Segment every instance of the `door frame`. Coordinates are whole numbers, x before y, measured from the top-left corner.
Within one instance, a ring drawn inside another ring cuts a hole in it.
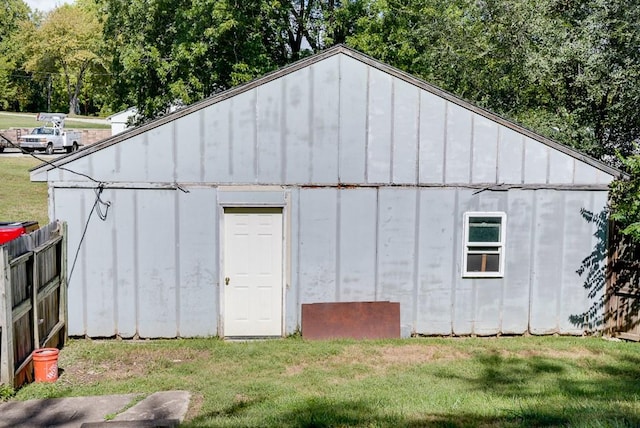
[[[229,186],[218,191],[218,273],[218,286],[219,290],[218,297],[218,337],[225,338],[225,291],[224,280],[225,274],[224,270],[225,262],[225,208],[247,208],[251,209],[272,208],[278,208],[282,210],[282,243],[281,247],[282,255],[281,311],[280,336],[286,336],[286,294],[289,287],[291,275],[290,270],[290,230],[291,225],[289,212],[290,200],[289,193],[280,188],[256,191],[256,187],[251,186],[247,191],[236,186]]]

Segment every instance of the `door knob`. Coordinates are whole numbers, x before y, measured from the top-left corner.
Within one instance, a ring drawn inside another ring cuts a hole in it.
[[[230,279],[229,277],[225,277],[225,285],[229,285]]]

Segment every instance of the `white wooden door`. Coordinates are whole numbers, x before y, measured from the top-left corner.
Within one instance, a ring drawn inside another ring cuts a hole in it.
[[[224,335],[228,337],[265,336],[280,336],[282,332],[283,269],[282,264],[282,210],[278,208],[226,208],[224,214],[224,274],[223,278],[224,296]]]

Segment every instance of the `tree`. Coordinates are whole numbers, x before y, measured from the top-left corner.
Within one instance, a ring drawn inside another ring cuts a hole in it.
[[[623,0],[592,0],[584,2],[564,2],[556,0],[545,1],[540,12],[547,22],[545,31],[538,31],[536,44],[530,54],[527,67],[531,79],[539,83],[539,91],[545,95],[543,108],[560,118],[556,121],[559,131],[555,137],[561,141],[579,148],[598,158],[616,161],[614,154],[617,150],[624,154],[631,153],[640,131],[640,113],[637,107],[640,97],[640,88],[637,84],[640,74],[640,5],[633,1]]]
[[[177,103],[191,103],[232,86],[249,80],[286,63],[286,49],[282,35],[282,24],[287,17],[278,1],[202,0],[184,1],[160,0],[156,1],[142,0],[127,1],[119,0],[105,0],[108,16],[105,27],[105,36],[109,41],[109,51],[113,58],[112,71],[114,75],[113,108],[118,109],[135,105],[142,116],[148,118],[161,114],[171,105]]]
[[[77,6],[63,5],[49,13],[44,19],[41,25],[33,23],[23,28],[25,50],[28,54],[24,69],[44,78],[61,75],[67,92],[69,113],[76,114],[80,112],[79,99],[85,79],[91,72],[106,73],[105,66],[102,55],[102,27],[96,15],[87,9]]]
[[[482,0],[372,0],[366,9],[366,17],[358,21],[353,35],[346,37],[349,44],[391,64],[417,75],[458,95],[522,123],[550,137],[585,151],[595,157],[615,161],[614,152],[630,153],[640,131],[640,86],[636,84],[640,78],[640,4],[630,0],[589,0],[582,2],[570,2],[558,0]]]
[[[338,41],[343,41],[352,29],[352,22],[364,0],[352,0],[348,2],[311,0],[261,0],[250,2],[235,0],[194,0],[190,1],[146,0],[100,0],[106,9],[105,37],[109,44],[109,51],[113,58],[112,70],[114,74],[113,109],[120,109],[135,105],[143,117],[153,117],[167,110],[168,106],[175,103],[190,103],[254,78],[292,61],[309,52],[320,50]]]
[[[627,180],[616,180],[611,185],[610,207],[612,212],[611,218],[619,224],[621,233],[631,238],[638,245],[640,245],[640,155],[636,154],[625,157],[620,156],[620,161],[631,177]]]
[[[17,89],[14,83],[14,78],[16,74],[16,62],[12,50],[12,45],[11,38],[19,28],[20,23],[29,19],[29,7],[21,0],[6,0],[0,7],[0,108],[7,109],[11,103],[17,96]]]

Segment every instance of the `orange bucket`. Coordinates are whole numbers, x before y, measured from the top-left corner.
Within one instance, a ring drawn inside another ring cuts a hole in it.
[[[58,378],[58,358],[59,350],[55,348],[42,348],[33,351],[33,356],[35,380],[37,382],[55,382]]]

